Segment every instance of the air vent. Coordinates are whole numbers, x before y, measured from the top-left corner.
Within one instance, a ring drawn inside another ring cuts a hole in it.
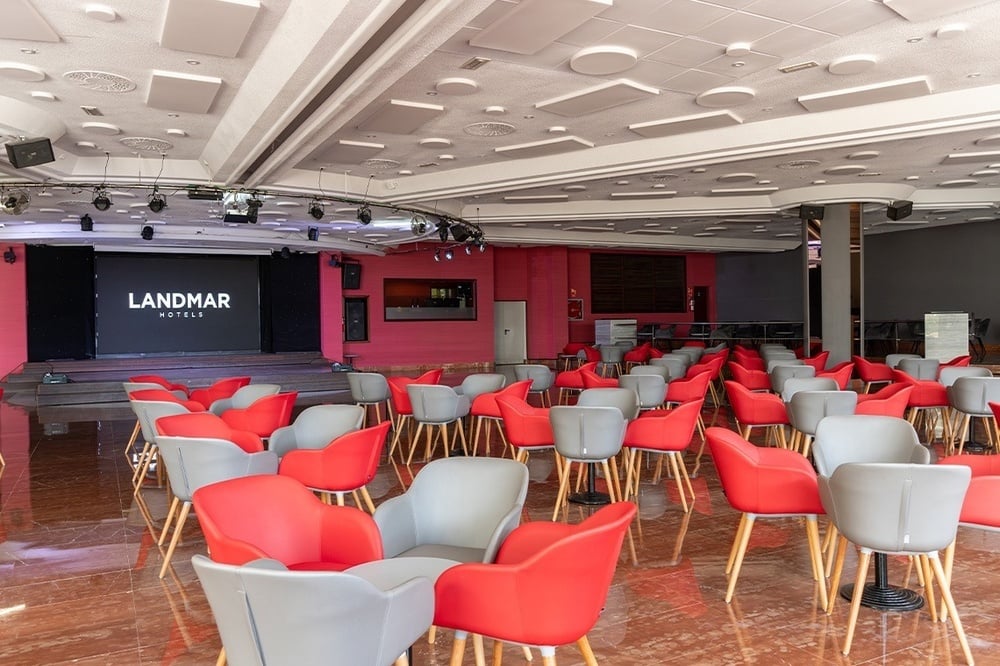
[[[389,159],[371,158],[372,159],[367,159],[361,162],[361,165],[374,170],[381,170],[394,169],[400,167],[401,163],[397,161]]]
[[[163,153],[173,148],[173,144],[167,141],[161,139],[148,137],[124,137],[118,141],[128,147],[143,151]]]
[[[77,70],[64,73],[64,78],[86,89],[100,92],[119,93],[130,92],[136,88],[136,84],[128,78],[112,73],[89,70]]]
[[[492,121],[494,122],[480,122],[471,124],[464,127],[463,131],[467,134],[474,136],[489,137],[508,135],[516,131],[516,127],[512,124]]]
[[[778,68],[780,72],[787,74],[818,67],[818,63],[815,61],[807,61],[803,62],[797,63],[791,65],[780,67]]]
[[[804,169],[820,165],[820,161],[808,159],[799,159],[777,164],[778,169],[791,170]]]
[[[88,116],[103,116],[104,114],[97,107],[91,106],[80,106],[81,110]]]
[[[471,58],[460,66],[460,69],[469,70],[476,70],[492,60],[488,58],[476,56]]]

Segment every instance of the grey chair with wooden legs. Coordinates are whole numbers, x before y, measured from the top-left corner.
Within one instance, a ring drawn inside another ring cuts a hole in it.
[[[794,364],[796,365],[776,365],[768,370],[772,391],[776,394],[780,396],[783,390],[785,381],[791,377],[804,378],[815,377],[816,371],[814,367],[806,365]]]
[[[793,430],[789,448],[801,452],[803,456],[809,457],[811,444],[819,424],[824,418],[835,415],[853,415],[857,405],[857,393],[853,391],[826,390],[800,391],[794,394],[786,405],[789,422]]]
[[[303,410],[290,425],[276,429],[269,438],[268,449],[276,453],[280,458],[290,451],[298,449],[307,449],[316,450],[324,448],[337,438],[345,434],[359,430],[363,424],[365,416],[365,408],[360,405],[314,405]]]
[[[217,563],[201,555],[194,555],[192,562],[215,618],[227,662],[233,666],[245,664],[322,664],[330,666],[383,666],[407,664],[405,652],[432,624],[434,604],[433,582],[424,577],[413,577],[403,582],[387,582],[346,572],[289,571],[277,560],[256,560],[240,566]]]
[[[581,392],[577,401],[577,406],[608,406],[617,408],[626,420],[632,420],[638,416],[640,407],[639,398],[636,392],[632,388],[612,387],[600,388],[586,389]]]
[[[839,390],[838,384],[833,378],[827,377],[790,377],[784,381],[781,395],[782,401],[787,404],[796,393],[802,391],[835,391]]]
[[[904,358],[899,360],[895,368],[905,373],[918,380],[937,380],[940,364],[937,359],[917,358]]]
[[[667,383],[661,375],[655,374],[631,374],[619,376],[619,387],[633,390],[638,397],[638,406],[640,411],[659,409],[663,406],[667,387]]]
[[[192,493],[203,486],[228,479],[259,474],[277,474],[278,458],[274,452],[268,451],[248,453],[232,442],[220,439],[164,436],[158,436],[157,441],[160,452],[160,458],[166,468],[173,497],[170,509],[158,542],[161,546],[173,525],[173,534],[159,574],[160,579],[164,577],[179,540],[192,505]],[[172,524],[176,515],[176,525]]]
[[[990,402],[1000,402],[1000,377],[959,377],[948,390],[950,408],[959,420],[955,433],[958,444],[958,453],[961,455],[974,418],[981,421],[990,447],[996,453],[998,446],[995,437],[996,430],[994,414],[989,405]],[[948,447],[953,449],[955,444]]]
[[[267,396],[274,395],[280,392],[280,385],[276,384],[250,384],[241,387],[230,397],[214,401],[207,410],[214,414],[219,415],[230,409],[246,409],[258,399]]]
[[[663,357],[650,359],[649,365],[667,368],[668,374],[667,380],[680,379],[685,377],[687,369],[691,364],[690,357],[684,356],[683,358],[666,353]]]
[[[377,424],[382,422],[381,406],[384,402],[386,406],[386,418],[392,420],[391,407],[391,394],[386,377],[380,373],[370,372],[347,372],[347,378],[352,397],[356,405],[362,406],[365,410],[365,418],[361,426],[366,425],[368,407],[373,407]]]
[[[425,460],[429,460],[435,448],[438,434],[443,443],[445,456],[449,456],[452,445],[460,438],[464,453],[468,455],[468,448],[462,421],[470,412],[470,401],[467,396],[459,394],[450,386],[435,384],[408,384],[406,389],[413,411],[412,419],[418,424],[412,440],[410,451],[407,458],[407,466],[411,463],[422,432],[426,432]],[[450,424],[454,430],[449,441],[448,430]]]
[[[548,366],[540,364],[518,364],[513,367],[514,374],[517,381],[529,380],[533,381],[529,390],[529,395],[534,394],[539,396],[540,404],[541,407],[551,407],[551,400],[549,394],[549,390],[553,384],[555,376],[553,372]]]
[[[859,547],[858,569],[842,653],[848,656],[850,652],[872,553],[919,556],[931,620],[937,622],[937,605],[934,599],[932,580],[937,582],[967,663],[974,664],[970,648],[950,590],[950,584],[939,558],[939,552],[955,541],[961,508],[971,479],[971,469],[963,465],[934,465],[887,463],[846,463],[836,468],[830,477],[820,476],[819,481],[821,501],[843,537]],[[843,556],[839,551],[834,576],[837,580],[843,565]]]
[[[141,431],[141,426],[138,416],[133,430],[125,448],[125,453],[126,459],[135,472],[139,457],[133,448]],[[166,390],[162,385],[150,382],[121,382],[127,398],[133,392],[143,390]],[[181,391],[176,390],[169,392],[182,400],[186,400],[188,396]]]
[[[613,376],[618,376],[622,374],[622,366],[624,354],[627,350],[623,346],[611,344],[603,344],[599,346],[599,351],[601,355],[601,361],[598,368],[601,375],[606,377],[610,371]]]
[[[918,354],[910,353],[892,353],[885,356],[885,364],[892,369],[897,369],[899,362],[904,359],[922,359],[923,357]]]
[[[552,426],[555,448],[562,458],[563,468],[552,519],[557,520],[561,509],[567,500],[572,465],[601,464],[612,502],[621,501],[622,497],[615,458],[621,450],[628,422],[620,409],[613,406],[555,406],[550,409],[549,415]]]

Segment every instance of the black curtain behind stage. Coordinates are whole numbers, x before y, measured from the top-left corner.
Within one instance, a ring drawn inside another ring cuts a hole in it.
[[[29,245],[26,249],[26,276],[28,361],[42,361],[50,359],[82,359],[93,358],[95,353],[94,300],[94,253],[91,247],[54,247]]]
[[[317,255],[294,253],[286,259],[275,254],[260,260],[262,350],[278,352],[320,351],[320,338],[319,259]]]

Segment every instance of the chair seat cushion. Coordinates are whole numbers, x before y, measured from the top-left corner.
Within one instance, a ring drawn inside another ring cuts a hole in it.
[[[402,552],[395,557],[424,557],[451,560],[459,563],[482,562],[485,554],[485,549],[437,544],[423,544]]]

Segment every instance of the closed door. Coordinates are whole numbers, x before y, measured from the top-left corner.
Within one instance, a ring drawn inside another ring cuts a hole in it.
[[[494,303],[495,351],[495,364],[510,364],[523,363],[526,358],[526,301],[498,301]]]

